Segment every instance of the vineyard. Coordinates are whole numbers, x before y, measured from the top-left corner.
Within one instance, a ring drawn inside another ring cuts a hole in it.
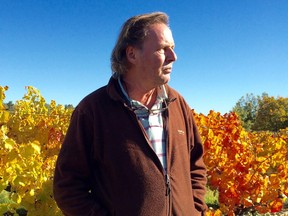
[[[228,113],[223,115],[217,112],[211,111],[208,115],[198,114],[194,112],[205,149],[204,159],[208,169],[208,188],[219,192],[219,209],[211,209],[207,212],[207,216],[220,215],[242,215],[248,212],[273,213],[282,211],[287,200],[288,192],[288,128],[275,133],[265,131],[261,132],[248,132],[242,127],[241,122],[235,113]],[[5,93],[9,87],[0,87],[0,191],[5,192],[9,198],[9,202],[0,202],[0,215],[29,215],[33,216],[52,215],[62,215],[53,198],[52,187],[54,168],[58,153],[66,132],[73,109],[58,104],[54,101],[47,103],[38,90],[32,87],[27,87],[27,92],[21,100],[16,101],[13,111],[8,111],[4,105]]]

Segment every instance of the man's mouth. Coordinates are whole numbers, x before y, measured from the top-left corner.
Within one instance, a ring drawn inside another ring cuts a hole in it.
[[[171,73],[172,71],[172,67],[165,67],[167,68],[163,68],[163,72],[167,73]]]

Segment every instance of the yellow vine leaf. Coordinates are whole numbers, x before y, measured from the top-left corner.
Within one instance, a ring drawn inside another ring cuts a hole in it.
[[[0,124],[7,123],[9,119],[9,112],[7,111],[0,110]]]
[[[17,194],[16,195],[16,203],[20,204],[22,200],[22,199],[21,195]]]
[[[34,196],[35,194],[35,190],[33,189],[31,189],[29,193],[31,195],[29,196]]]
[[[33,148],[37,153],[38,154],[42,153],[41,152],[41,147],[39,143],[37,142],[33,142],[35,143],[31,143],[31,145]]]
[[[5,149],[12,150],[13,149],[15,145],[15,141],[13,139],[7,138],[7,140],[6,138],[4,142],[5,144],[4,145]]]

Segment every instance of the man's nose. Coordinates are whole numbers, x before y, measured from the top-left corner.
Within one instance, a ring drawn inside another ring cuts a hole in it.
[[[176,61],[177,60],[177,56],[174,49],[173,48],[169,48],[167,54],[167,58],[166,56],[167,61],[172,62]]]

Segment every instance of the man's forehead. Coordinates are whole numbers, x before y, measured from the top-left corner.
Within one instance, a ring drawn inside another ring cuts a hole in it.
[[[147,33],[147,37],[145,38],[151,38],[157,40],[163,40],[169,42],[174,42],[172,34],[172,32],[169,27],[165,24],[154,24],[150,26]]]

